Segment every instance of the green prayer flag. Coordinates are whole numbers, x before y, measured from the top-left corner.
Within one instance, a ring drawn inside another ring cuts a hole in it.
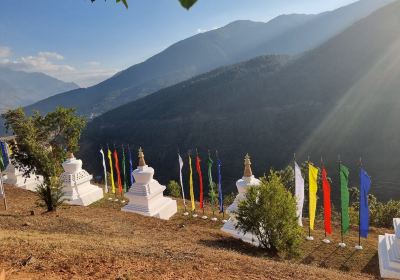
[[[211,205],[213,213],[214,215],[215,207],[215,199],[214,186],[212,178],[212,168],[213,162],[209,155],[207,162],[208,168],[208,175],[210,190],[210,195]]]
[[[341,164],[340,165],[340,179],[341,201],[341,227],[343,234],[348,232],[350,224],[349,213],[349,192],[348,188],[349,176],[349,169],[345,166]]]

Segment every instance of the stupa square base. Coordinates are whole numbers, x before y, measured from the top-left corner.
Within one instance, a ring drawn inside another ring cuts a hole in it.
[[[129,204],[123,207],[121,210],[125,212],[129,212],[138,214],[146,216],[160,218],[158,219],[169,220],[177,211],[177,205],[176,201],[166,197],[164,197],[160,202],[158,207],[152,208],[145,207],[135,204]]]
[[[67,200],[66,203],[72,205],[87,206],[103,198],[103,190],[100,188],[96,186],[89,184],[84,186],[80,186],[76,189],[77,188],[73,188],[72,191],[66,191],[64,196],[63,198]]]
[[[227,222],[226,221],[221,229],[221,230],[226,233],[237,239],[239,239],[247,243],[249,243],[255,246],[259,246],[260,245],[257,237],[254,235],[250,233],[248,233],[244,234],[244,233],[240,231],[235,228],[235,223],[231,220],[233,219],[229,219]]]

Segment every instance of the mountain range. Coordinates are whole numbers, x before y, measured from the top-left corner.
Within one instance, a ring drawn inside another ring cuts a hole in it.
[[[176,43],[145,61],[118,73],[112,77],[97,85],[87,88],[73,90],[46,99],[28,107],[28,111],[37,110],[45,113],[54,110],[55,106],[76,107],[79,113],[92,118],[119,106],[146,96],[161,89],[186,80],[200,74],[205,73],[218,67],[224,66],[247,60],[261,55],[272,54],[299,54],[315,47],[337,34],[353,23],[393,0],[362,0],[336,10],[315,15],[305,15],[301,14],[283,15],[273,19],[268,22],[236,21],[221,28],[196,35]]]
[[[18,71],[3,67],[0,66],[0,113],[5,110],[22,106],[26,106],[59,93],[79,88],[75,83],[67,83],[42,73]]]
[[[255,174],[261,177],[270,167],[282,168],[291,163],[294,151],[299,161],[310,159],[319,165],[322,156],[332,180],[333,188],[338,189],[337,170],[338,154],[351,171],[350,179],[353,186],[358,184],[359,157],[373,179],[373,192],[383,199],[398,198],[400,152],[400,101],[399,97],[400,79],[400,61],[398,57],[400,50],[399,32],[400,28],[400,1],[396,1],[366,17],[314,49],[296,57],[278,56],[262,56],[243,63],[221,68],[177,84],[103,114],[90,123],[83,137],[81,155],[90,170],[101,175],[98,150],[100,145],[129,144],[143,147],[149,164],[155,168],[157,177],[162,181],[178,177],[177,151],[181,152],[185,159],[184,181],[187,182],[187,151],[191,151],[191,157],[196,155],[196,147],[204,162],[209,150],[214,160],[216,149],[223,163],[224,188],[226,192],[236,189],[233,182],[240,177],[243,170],[243,158],[247,151],[251,155]]]

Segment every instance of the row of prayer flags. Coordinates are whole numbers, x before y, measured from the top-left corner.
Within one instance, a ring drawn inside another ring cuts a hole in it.
[[[204,210],[204,191],[203,176],[201,168],[201,160],[199,156],[200,155],[196,155],[196,169],[198,178],[199,186],[199,195],[200,209]],[[214,185],[212,177],[212,171],[213,161],[209,155],[207,160],[208,176],[210,192],[209,194],[210,196],[212,210],[214,215],[215,207],[215,196]],[[195,202],[194,187],[193,178],[192,159],[190,155],[188,156],[189,172],[189,192],[191,204],[191,211],[195,211]],[[224,210],[223,203],[222,184],[221,167],[221,162],[218,158],[217,164],[218,172],[218,204],[221,214]],[[184,188],[182,177],[182,171],[184,163],[182,157],[178,153],[179,168],[180,172],[179,175],[181,188],[182,192],[182,196],[184,203],[185,209],[186,207]]]
[[[371,185],[371,180],[366,171],[361,166],[359,176],[360,182],[359,231],[360,236],[365,238],[368,236],[369,222],[369,217],[368,196]],[[339,174],[340,180],[339,184],[340,188],[341,222],[341,232],[342,236],[347,233],[350,227],[349,208],[349,202],[350,198],[348,185],[349,183],[349,169],[344,165],[340,163],[339,166]],[[318,179],[319,169],[312,164],[308,162],[309,204],[309,231],[314,230],[316,210],[318,185]],[[321,179],[323,196],[324,216],[324,227],[326,234],[332,234],[331,215],[331,186],[328,177],[326,168],[322,166]],[[300,167],[295,160],[295,195],[297,202],[297,208],[298,224],[302,227],[302,215],[305,195],[304,192],[304,179],[302,175]]]
[[[107,147],[107,155],[109,166],[111,186],[111,193],[115,194],[117,189],[115,184],[114,169],[115,168],[117,179],[117,183],[118,193],[121,194],[128,191],[128,177],[126,173],[126,162],[125,149],[122,145],[122,176],[121,173],[118,153],[116,148],[114,148],[114,152],[111,151],[109,147]],[[102,157],[102,164],[104,172],[105,186],[105,193],[109,192],[109,189],[107,177],[107,168],[103,148],[101,148],[100,153]],[[133,170],[133,166],[131,152],[128,145],[129,163],[130,178],[129,187],[134,183],[134,179],[132,174]],[[114,157],[114,162],[112,161]]]

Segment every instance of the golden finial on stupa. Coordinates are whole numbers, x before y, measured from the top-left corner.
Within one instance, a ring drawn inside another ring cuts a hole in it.
[[[142,148],[140,147],[138,151],[139,165],[140,166],[142,167],[147,165],[146,164],[144,157],[144,154]]]
[[[253,174],[251,168],[251,163],[249,154],[247,153],[244,160],[244,164],[245,168],[244,169],[244,175],[242,176],[247,177],[251,177]]]

